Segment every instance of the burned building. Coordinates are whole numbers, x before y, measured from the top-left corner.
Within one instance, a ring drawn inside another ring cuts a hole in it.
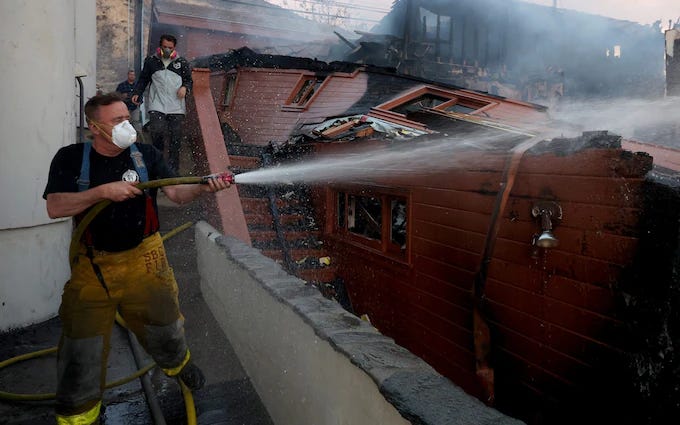
[[[197,103],[215,105],[209,116],[219,118],[228,157],[237,179],[243,224],[239,229],[256,248],[371,323],[469,393],[511,415],[532,424],[603,423],[652,424],[665,414],[677,415],[677,375],[672,347],[678,339],[677,331],[665,332],[678,315],[672,301],[678,297],[677,279],[672,270],[677,261],[677,174],[680,153],[675,149],[647,146],[600,130],[571,137],[554,137],[554,127],[543,106],[398,73],[390,68],[255,53],[247,48],[195,60]],[[282,175],[261,185],[247,179],[247,172],[263,167]],[[315,169],[303,166],[330,159]]]
[[[153,54],[163,33],[174,34],[178,40],[178,51],[189,60],[214,53],[247,46],[262,53],[282,54],[315,57],[326,59],[338,41],[333,31],[349,36],[344,30],[308,19],[290,10],[262,0],[225,1],[221,0],[138,0],[126,3],[115,0],[98,0],[100,11],[97,22],[99,48],[97,53],[98,73],[98,85],[105,91],[112,91],[125,76],[128,69],[135,69],[139,76],[144,56]]]
[[[626,96],[648,98],[663,95],[663,59],[658,53],[664,41],[658,25],[648,26],[574,11],[510,0],[397,0],[392,10],[370,34],[364,34],[347,55],[346,60],[398,67],[401,72],[455,84],[505,96],[551,105],[564,96],[575,98]]]
[[[337,28],[307,19],[289,10],[261,0],[249,0],[234,2],[228,2],[220,0],[194,0],[190,2],[184,2],[169,0],[154,0],[151,21],[150,51],[156,48],[155,44],[162,33],[171,33],[183,39],[185,56],[190,59],[247,46],[262,53],[281,54],[310,57],[327,58],[335,37],[333,31],[342,31]]]
[[[680,19],[673,29],[669,29],[665,34],[666,38],[666,96],[680,96]]]

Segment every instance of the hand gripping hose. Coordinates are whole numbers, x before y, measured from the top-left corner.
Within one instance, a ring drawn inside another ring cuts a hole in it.
[[[141,190],[161,187],[173,185],[190,184],[206,184],[210,178],[220,178],[230,183],[234,183],[234,175],[229,172],[222,173],[199,177],[200,176],[181,177],[162,179],[139,183],[136,187]],[[84,232],[95,217],[105,208],[113,202],[109,200],[104,200],[94,205],[82,219],[74,231],[71,240],[69,252],[69,263],[72,264],[77,254],[79,244]]]

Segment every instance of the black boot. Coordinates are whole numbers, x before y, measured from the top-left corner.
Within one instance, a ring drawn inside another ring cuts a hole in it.
[[[195,391],[199,390],[204,386],[205,382],[205,378],[202,372],[199,367],[195,365],[192,361],[189,361],[183,368],[178,375],[178,376],[191,391]]]

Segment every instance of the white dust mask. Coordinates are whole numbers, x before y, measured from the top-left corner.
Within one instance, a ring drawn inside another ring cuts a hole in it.
[[[128,120],[126,120],[114,126],[112,130],[112,142],[121,149],[125,149],[132,145],[136,141],[137,137],[137,133],[135,129]]]

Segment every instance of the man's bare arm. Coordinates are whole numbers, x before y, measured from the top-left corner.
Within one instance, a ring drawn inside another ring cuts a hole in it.
[[[202,194],[220,191],[229,187],[231,183],[218,178],[208,179],[208,184],[191,184],[167,186],[163,187],[163,191],[167,195],[169,199],[176,203],[181,204],[189,203]]]
[[[119,181],[98,186],[81,192],[69,192],[51,193],[47,195],[47,211],[50,218],[70,217],[78,214],[93,205],[103,200],[110,200],[116,202],[127,200],[144,193],[136,187],[136,183]]]

